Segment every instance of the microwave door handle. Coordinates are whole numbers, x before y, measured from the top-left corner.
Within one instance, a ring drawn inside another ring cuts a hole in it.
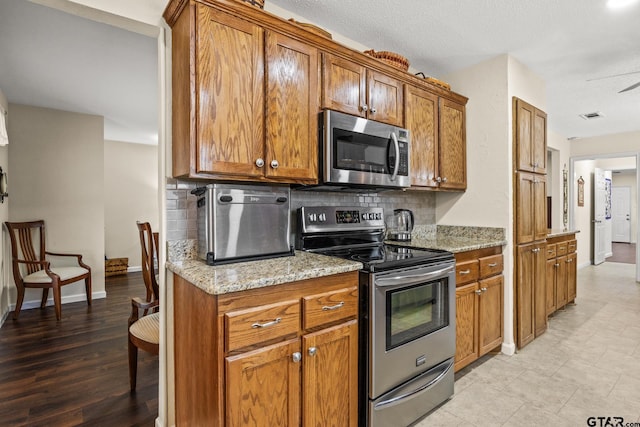
[[[391,177],[391,181],[395,181],[396,177],[397,177],[400,160],[399,144],[395,132],[391,132],[391,137],[394,143],[395,155],[395,160],[394,171]]]
[[[375,280],[375,285],[378,287],[392,287],[401,285],[405,286],[426,281],[434,278],[441,277],[449,273],[454,271],[454,266],[450,266],[445,268],[423,274],[415,275],[402,275],[386,278],[379,278]]]

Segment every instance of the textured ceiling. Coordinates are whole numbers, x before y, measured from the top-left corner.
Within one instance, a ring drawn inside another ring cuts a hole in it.
[[[616,11],[607,10],[603,0],[266,0],[330,31],[341,34],[373,49],[395,51],[407,57],[414,69],[439,78],[501,54],[510,54],[544,79],[547,85],[547,110],[550,128],[567,137],[584,137],[640,130],[640,88],[620,94],[616,93],[640,80],[640,4]],[[103,115],[105,119],[105,138],[137,142],[152,142],[157,134],[157,45],[155,39],[70,15],[23,0],[0,0],[0,87],[11,102]],[[149,15],[161,13],[168,0],[112,1],[114,13],[142,9]],[[584,121],[579,114],[601,111],[606,117]],[[83,0],[90,5],[95,1]]]
[[[330,31],[336,32],[376,50],[390,50],[406,56],[414,69],[442,78],[451,72],[465,68],[501,54],[510,54],[545,80],[547,87],[547,110],[550,128],[567,137],[584,137],[640,130],[640,88],[620,94],[616,93],[640,80],[640,3],[618,11],[606,9],[606,0],[371,0],[266,0]],[[606,117],[588,121],[580,118],[579,114],[595,112],[601,111]],[[636,73],[610,78],[603,77],[632,72]]]

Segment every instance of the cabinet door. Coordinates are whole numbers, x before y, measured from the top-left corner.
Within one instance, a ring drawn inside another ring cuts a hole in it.
[[[479,299],[479,316],[478,320],[479,326],[479,357],[494,349],[503,342],[503,276],[499,275],[480,281],[480,289],[482,293]]]
[[[314,333],[302,336],[304,365],[303,384],[304,403],[303,420],[303,426],[317,426],[356,427],[358,422],[358,322],[355,320]]]
[[[542,174],[546,173],[547,149],[547,114],[538,109],[535,109],[533,131],[534,129],[532,152],[532,161],[533,171]]]
[[[564,307],[568,301],[567,272],[567,256],[564,256],[556,258],[556,263],[558,264],[556,278],[556,305],[557,309]]]
[[[534,296],[535,264],[535,253],[536,245],[529,244],[517,246],[516,298],[517,347],[521,348],[533,340],[535,336],[534,317]]]
[[[567,279],[567,302],[571,302],[574,301],[577,295],[577,255],[575,252],[568,255],[566,263],[567,265],[567,273],[566,271]]]
[[[540,335],[546,331],[548,323],[546,304],[546,243],[536,244],[536,250],[533,257],[534,267],[533,265],[534,273],[533,281],[534,289],[534,312],[535,334],[536,337]]]
[[[198,3],[197,7],[196,66],[196,124],[197,146],[192,155],[192,162],[195,166],[195,174],[232,175],[250,177],[263,176],[263,170],[255,165],[256,159],[263,158],[264,134],[264,35],[261,28],[244,20],[225,14]]]
[[[288,426],[292,427],[300,425],[300,381],[301,363],[293,360],[293,354],[300,351],[300,339],[295,339],[239,355],[226,358],[226,427],[263,426]]]
[[[480,292],[478,282],[469,284],[456,288],[456,348],[454,370],[456,371],[472,362],[478,358],[478,340],[479,336],[478,325],[478,315],[479,305],[478,301]]]
[[[294,181],[317,182],[318,142],[318,120],[317,115],[319,111],[318,88],[318,52],[315,48],[277,33],[267,32],[266,76],[267,84],[266,109],[266,155],[264,169],[265,176],[272,178],[282,178]]]
[[[466,139],[465,106],[440,98],[439,115],[439,163],[438,161],[439,173],[438,175],[441,179],[440,188],[462,190],[466,189]]]
[[[403,122],[403,86],[401,82],[384,74],[369,70],[367,71],[368,89],[368,117],[373,120],[398,126],[402,126]]]
[[[520,244],[533,242],[535,234],[534,227],[535,222],[534,213],[535,194],[534,179],[534,175],[526,172],[517,172],[516,177],[516,243]]]
[[[547,118],[546,113],[540,110],[518,98],[514,98],[515,134],[515,159],[516,169],[519,170],[544,174],[546,170],[547,142],[547,131],[546,126]]]
[[[533,181],[533,210],[534,232],[534,240],[545,240],[548,233],[547,222],[547,210],[546,206],[547,202],[547,198],[546,175],[535,174]]]
[[[366,112],[363,108],[366,104],[366,70],[363,66],[347,60],[335,57],[329,54],[323,54],[322,73],[322,107],[357,116],[366,117]]]
[[[415,187],[438,187],[435,179],[438,167],[437,159],[438,119],[438,97],[428,92],[411,85],[405,85],[404,103],[405,127],[409,130],[411,143],[411,185]]]
[[[546,260],[546,311],[547,315],[552,314],[556,309],[556,282],[557,270],[558,266],[555,258]]]

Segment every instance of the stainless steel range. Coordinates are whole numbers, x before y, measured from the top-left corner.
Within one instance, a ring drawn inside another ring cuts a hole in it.
[[[409,425],[448,399],[453,393],[453,369],[455,350],[455,262],[453,254],[445,251],[418,249],[406,246],[384,244],[384,217],[382,208],[342,207],[303,207],[298,210],[298,247],[304,250],[361,261],[364,266],[360,273],[360,405],[360,425],[397,427]]]

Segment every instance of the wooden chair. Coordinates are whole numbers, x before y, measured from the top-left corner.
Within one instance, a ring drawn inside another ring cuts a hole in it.
[[[158,245],[158,233],[153,233],[150,224],[146,222],[137,222],[140,238],[142,261],[142,270],[146,291],[146,301],[134,296],[131,301],[132,306],[131,315],[129,319],[128,338],[129,372],[131,393],[136,389],[138,348],[157,356],[159,352],[159,288],[157,280],[155,263]],[[141,318],[139,310],[144,310]]]
[[[41,308],[45,308],[48,297],[49,289],[53,289],[53,296],[57,321],[61,320],[61,287],[81,280],[85,280],[85,287],[87,303],[91,306],[92,299],[91,276],[91,268],[82,262],[82,255],[74,254],[55,253],[46,251],[45,246],[45,224],[43,220],[27,222],[4,222],[10,234],[12,262],[14,280],[18,293],[13,318],[17,320],[23,303],[26,288],[42,288]],[[65,266],[53,267],[46,257],[57,257],[76,258],[78,266]],[[38,245],[34,247],[34,237]]]

